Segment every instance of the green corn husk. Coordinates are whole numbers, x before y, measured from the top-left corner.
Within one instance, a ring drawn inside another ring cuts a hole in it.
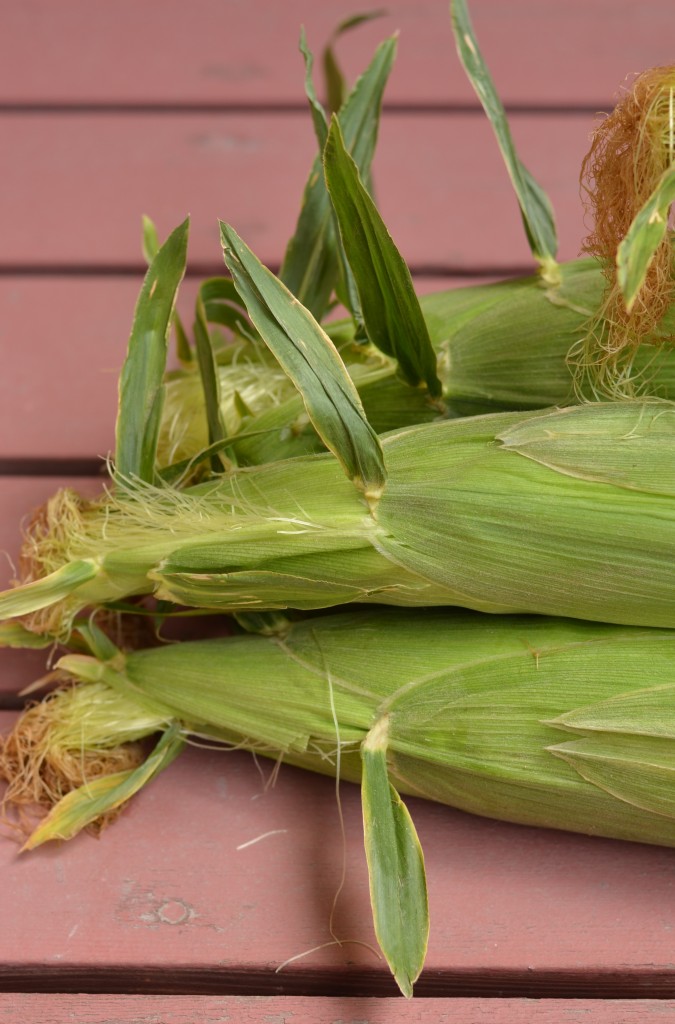
[[[97,502],[82,502],[69,490],[54,498],[27,541],[24,563],[33,563],[25,584],[0,595],[0,619],[22,616],[33,631],[67,635],[73,616],[87,606],[148,593],[183,606],[233,611],[324,608],[356,601],[412,606],[457,605],[490,612],[530,612],[628,624],[672,627],[675,623],[675,487],[670,458],[675,442],[675,405],[627,402],[523,414],[506,413],[411,427],[381,439],[389,479],[379,497],[356,490],[333,455],[316,455],[236,471],[184,491],[136,482]]]
[[[408,996],[423,964],[428,930],[423,860],[415,829],[397,791],[442,802],[473,813],[514,822],[670,846],[675,845],[675,728],[672,674],[675,633],[533,617],[487,617],[465,612],[363,609],[358,612],[306,620],[273,637],[245,636],[190,642],[134,652],[105,661],[85,655],[66,655],[59,667],[79,679],[80,707],[107,687],[132,721],[165,722],[166,733],[144,766],[137,769],[128,797],[155,773],[164,748],[191,733],[278,758],[289,763],[361,783],[372,902],[377,938],[403,992]],[[118,775],[95,777],[59,802],[29,840],[28,849],[56,837],[68,837],[110,805],[115,810],[120,802]],[[75,748],[86,741],[87,717],[78,725],[68,724]],[[363,658],[363,650],[377,650],[377,657]]]
[[[589,317],[601,302],[606,279],[595,261],[586,259],[559,265],[560,285],[547,290],[538,276],[443,291],[420,297],[420,303],[438,359],[437,372],[442,384],[446,415],[459,416],[563,406],[593,397],[590,388],[576,392],[574,376],[567,360],[569,349],[584,335]],[[301,396],[260,341],[240,339],[216,348],[223,423],[233,440],[231,449],[240,465],[252,465],[325,450],[306,414]],[[396,362],[372,346],[355,342],[352,323],[327,325],[360,395],[369,422],[378,433],[436,420],[442,413],[424,390],[409,387],[398,377]],[[201,382],[196,364],[168,375],[157,462],[160,468],[194,457],[208,446],[209,437]],[[633,372],[646,394],[669,400],[675,399],[675,353],[656,349],[660,336],[674,329],[675,311],[670,310],[652,344],[644,343],[635,356]]]
[[[247,635],[183,643],[135,651],[105,663],[84,655],[67,655],[59,666],[83,681],[106,685],[155,716],[179,719],[188,729],[230,741],[332,775],[337,741],[331,699],[338,719],[344,778],[359,779],[359,747],[378,720],[388,717],[388,764],[391,781],[402,790],[498,819],[675,846],[675,787],[661,785],[675,770],[672,664],[675,653],[675,632],[538,617],[489,616],[435,608],[422,611],[376,608],[303,620],[274,637]],[[363,651],[375,649],[378,657],[363,658]]]

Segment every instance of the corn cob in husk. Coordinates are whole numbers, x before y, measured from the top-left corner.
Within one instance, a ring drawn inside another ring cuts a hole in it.
[[[578,392],[567,359],[568,350],[584,335],[588,318],[600,305],[605,280],[595,260],[579,260],[559,265],[561,281],[554,291],[545,288],[538,276],[443,291],[419,297],[437,359],[447,416],[564,406],[593,395],[589,384]],[[325,450],[305,411],[300,394],[260,342],[241,338],[216,347],[222,418],[239,464],[250,465]],[[353,324],[345,322],[327,327],[356,386],[369,421],[378,433],[438,419],[442,413],[423,391],[407,386],[397,375],[396,362],[373,347],[355,342]],[[170,373],[166,383],[162,427],[159,440],[158,461],[160,468],[195,456],[209,444],[203,390],[196,363]],[[671,332],[675,309],[671,309],[650,344],[644,342],[634,359],[633,372],[645,392],[671,401],[675,396],[675,355],[668,350],[656,355],[661,332]]]
[[[189,732],[308,768],[362,782],[365,836],[377,936],[402,989],[408,994],[423,962],[427,928],[423,864],[415,831],[396,791],[436,800],[474,813],[515,822],[664,845],[675,845],[675,770],[672,678],[675,632],[637,629],[538,617],[487,617],[465,612],[363,609],[358,612],[308,619],[273,637],[244,635],[104,656],[68,655],[59,667],[84,683],[47,698],[50,729],[36,732],[33,707],[5,743],[4,764],[10,763],[14,796],[20,800],[22,775],[33,784],[37,760],[51,786],[77,750],[88,779],[59,802],[29,840],[29,848],[56,837],[68,838],[101,814],[114,811],[177,755]],[[115,746],[143,733],[165,731],[145,763],[114,772],[96,767],[102,757],[114,764]],[[392,846],[409,854],[391,867]],[[7,756],[19,749],[25,761]]]
[[[231,611],[285,608],[324,608],[356,601],[415,606],[458,605],[489,612],[531,612],[647,626],[675,626],[675,485],[669,468],[675,439],[675,408],[672,404],[626,402],[528,414],[498,414],[413,427],[381,439],[389,479],[379,492],[362,493],[346,478],[333,455],[318,455],[239,470],[184,491],[137,482],[95,502],[81,502],[68,490],[55,498],[26,542],[33,580],[0,595],[0,617],[32,616],[31,629],[64,636],[74,616],[86,606],[148,593],[181,605]]]
[[[115,655],[107,661],[76,653],[62,658],[59,667],[91,686],[99,702],[106,691],[114,712],[106,745],[149,735],[176,718],[188,730],[224,739],[314,770],[334,774],[335,727],[331,706],[331,690],[339,726],[343,777],[356,781],[360,776],[358,748],[378,720],[387,717],[389,775],[400,790],[504,820],[675,846],[675,791],[669,776],[675,768],[672,667],[675,656],[675,632],[533,616],[483,616],[475,613],[441,609],[409,610],[376,608],[306,619],[273,636],[245,635],[173,644]],[[72,719],[83,727],[55,745],[73,750],[87,737],[88,719],[76,709]],[[102,720],[94,716],[94,747],[101,745]],[[363,658],[364,650],[376,651],[377,657]]]

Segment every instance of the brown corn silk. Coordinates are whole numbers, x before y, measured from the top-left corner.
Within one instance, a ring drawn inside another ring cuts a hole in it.
[[[569,360],[576,373],[579,389],[590,387],[599,396],[632,397],[650,380],[649,363],[637,370],[634,364],[636,352],[649,335],[649,346],[670,345],[675,339],[671,325],[659,333],[659,327],[675,296],[672,231],[667,232],[650,265],[643,285],[630,312],[626,310],[617,281],[616,258],[618,248],[637,213],[647,200],[664,171],[672,165],[675,158],[675,65],[652,68],[637,76],[614,109],[593,132],[591,146],[582,164],[581,179],[582,192],[593,221],[593,228],[582,248],[599,260],[608,283],[602,306],[589,323],[587,335],[570,350]]]
[[[7,824],[27,835],[34,826],[34,818],[55,805],[65,796],[99,778],[136,768],[143,762],[145,756],[139,740],[157,728],[161,720],[151,718],[139,707],[124,701],[111,689],[100,684],[86,688],[70,685],[58,689],[24,711],[13,730],[0,741],[0,777],[8,783],[2,802],[2,817]],[[99,832],[119,815],[121,809],[115,808],[100,816],[91,826],[92,831]]]

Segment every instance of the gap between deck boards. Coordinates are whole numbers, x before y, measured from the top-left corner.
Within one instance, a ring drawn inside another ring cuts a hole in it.
[[[111,278],[130,277],[141,280],[147,270],[147,265],[140,262],[125,264],[50,264],[28,263],[0,264],[0,278],[17,276],[28,277],[106,277]],[[447,278],[447,288],[463,280],[477,278],[496,278],[503,279],[533,275],[535,271],[535,263],[513,265],[507,268],[488,264],[459,266],[429,263],[425,264],[410,264],[410,273],[415,278]],[[223,263],[208,264],[193,263],[186,269],[185,279],[198,279],[223,275]],[[279,273],[280,265],[269,261],[265,266],[275,274]]]
[[[314,997],[348,996],[353,997],[392,997],[398,993],[394,980],[386,973],[359,969],[343,971],[304,970],[279,974],[259,968],[249,968],[217,970],[175,966],[165,970],[153,965],[112,965],[96,968],[82,966],[29,968],[19,964],[0,966],[0,992],[25,992],[97,994],[291,996]],[[436,971],[428,969],[415,985],[415,999],[438,998],[633,999],[665,1000],[675,998],[675,972],[667,969],[617,971],[538,970],[526,969]]]

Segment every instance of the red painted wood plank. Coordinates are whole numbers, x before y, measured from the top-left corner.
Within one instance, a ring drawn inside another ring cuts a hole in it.
[[[17,571],[22,525],[29,518],[32,511],[50,497],[59,486],[73,486],[83,493],[93,495],[100,490],[100,482],[91,480],[46,477],[38,478],[22,478],[0,477],[0,591],[9,586]],[[15,651],[0,648],[0,707],[11,697],[43,676],[50,669],[54,651]]]
[[[318,52],[336,23],[359,8],[347,0],[288,0],[282,5],[272,0],[239,3],[234,0],[195,0],[188,6],[177,0],[136,3],[132,0],[119,0],[114,6],[89,3],[85,0],[14,0],[4,5],[0,60],[0,94],[4,102],[41,103],[114,102],[225,103],[248,102],[302,102],[303,75],[297,45],[300,24],[305,23],[311,44]],[[471,10],[480,41],[504,99],[519,103],[588,103],[605,106],[627,74],[655,64],[672,62],[673,14],[671,0],[627,0],[619,5],[608,0],[569,0],[564,6],[530,0],[473,0]],[[395,102],[437,103],[475,100],[454,53],[446,4],[441,0],[393,1],[387,4],[389,16],[352,34],[342,45],[343,61],[351,77],[364,68],[376,43],[397,29],[401,31],[399,60],[388,95]]]
[[[407,1002],[401,999],[378,998],[282,997],[156,996],[28,994],[0,995],[0,1024],[61,1024],[68,1019],[81,1024],[190,1024],[223,1024],[230,1021],[240,1024],[393,1024],[400,1021],[406,1024],[473,1024],[483,1020],[498,1024],[647,1024],[675,1019],[675,1002],[651,1000],[623,1001],[492,999],[429,999]]]
[[[11,841],[0,842],[3,883],[0,905],[4,926],[0,935],[0,985],[14,989],[94,990],[260,994],[325,993],[394,994],[384,968],[366,948],[352,943],[324,947],[274,974],[283,961],[329,941],[328,920],[341,873],[342,845],[332,780],[283,767],[274,787],[266,787],[272,765],[265,761],[259,771],[248,755],[191,749],[138,797],[132,807],[97,841],[88,836],[20,857]],[[675,919],[671,895],[675,880],[672,851],[492,822],[417,800],[408,802],[425,850],[433,920],[428,965],[419,986],[427,994],[486,994],[625,995],[673,998],[672,935]],[[358,790],[347,783],[340,789],[346,828],[346,886],[338,902],[334,929],[342,939],[372,942]]]
[[[164,234],[190,212],[193,218],[190,252],[192,263],[222,267],[217,218],[231,221],[263,262],[279,263],[294,227],[304,184],[316,148],[308,117],[302,114],[256,117],[237,115],[29,115],[0,117],[0,130],[5,141],[0,157],[0,213],[4,226],[0,246],[0,267],[140,265],[139,226],[142,213],[151,214]],[[477,273],[532,263],[511,186],[486,119],[479,113],[468,115],[391,115],[384,117],[375,168],[377,195],[384,218],[405,257],[413,267],[472,268]],[[593,121],[591,115],[563,117],[515,115],[512,119],[513,132],[523,160],[549,193],[557,213],[562,258],[576,257],[584,232],[582,210],[578,194],[578,172]]]
[[[124,278],[71,278],[13,277],[0,279],[0,345],[5,363],[0,383],[0,455],[6,457],[68,457],[105,456],[114,446],[118,374],[124,358],[137,296],[144,276],[140,269],[138,275]]]

